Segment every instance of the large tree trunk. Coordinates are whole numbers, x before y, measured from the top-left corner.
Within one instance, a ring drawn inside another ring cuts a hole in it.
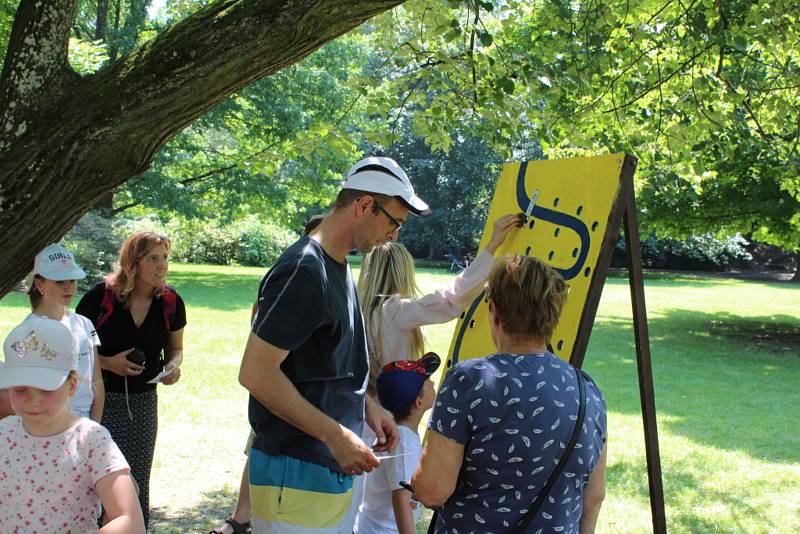
[[[15,20],[0,87],[0,225],[3,230],[0,241],[0,298],[30,270],[34,255],[49,242],[58,241],[93,204],[115,187],[148,168],[156,152],[167,140],[230,94],[247,84],[291,65],[371,17],[402,2],[398,0],[349,1],[275,0],[219,0],[169,29],[114,64],[89,77],[80,78],[67,67],[67,42],[77,0],[22,0]]]
[[[795,252],[794,256],[795,262],[795,271],[791,281],[796,283],[800,283],[800,252]]]

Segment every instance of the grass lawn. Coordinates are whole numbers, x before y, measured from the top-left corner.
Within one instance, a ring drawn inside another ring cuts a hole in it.
[[[800,284],[672,277],[645,280],[668,527],[671,532],[800,532]],[[170,281],[187,303],[189,323],[185,333],[186,356],[182,381],[171,387],[160,386],[160,427],[151,486],[152,532],[207,532],[232,510],[244,459],[242,452],[248,430],[246,415],[247,396],[235,379],[248,330],[249,312],[263,268],[172,265]],[[651,528],[629,292],[626,279],[610,279],[606,284],[584,367],[602,388],[609,408],[609,460],[606,498],[597,528],[601,532],[645,532]],[[0,335],[4,336],[27,312],[27,297],[14,293],[0,301]],[[430,349],[446,354],[455,322],[425,329]],[[441,270],[420,269],[417,280],[424,291],[445,285],[450,276]]]

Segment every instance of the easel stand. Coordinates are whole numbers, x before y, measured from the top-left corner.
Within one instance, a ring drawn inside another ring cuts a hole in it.
[[[593,281],[581,321],[580,332],[585,333],[576,340],[570,363],[578,368],[582,366],[592,326],[610,263],[621,222],[624,226],[627,266],[632,304],[634,332],[641,406],[642,410],[653,531],[657,534],[666,534],[666,523],[656,417],[652,369],[644,291],[643,276],[637,214],[633,184],[633,176],[637,162],[636,158],[626,155],[620,175],[620,188],[615,206],[610,215],[608,229],[594,275],[597,282]]]
[[[636,206],[633,181],[637,160],[631,155],[598,156],[594,162],[573,160],[506,164],[501,175],[490,212],[508,208],[526,210],[531,214],[530,230],[538,233],[536,242],[526,241],[523,235],[515,247],[526,247],[523,255],[530,255],[533,243],[538,250],[550,251],[547,259],[552,260],[562,241],[556,242],[562,228],[573,231],[582,244],[559,261],[554,269],[562,274],[567,282],[578,279],[582,283],[572,286],[574,302],[581,303],[581,307],[573,307],[563,338],[575,339],[570,348],[568,344],[562,353],[562,338],[552,351],[578,368],[582,367],[603,289],[620,230],[624,226],[628,273],[630,285],[640,398],[642,410],[653,532],[657,534],[666,534],[666,525],[656,418],[655,401]],[[481,294],[459,318],[446,367],[460,361],[461,349],[469,343],[471,353],[485,354],[491,351],[488,327],[475,317],[486,316],[484,298]],[[566,211],[557,211],[559,193],[565,197],[570,196],[570,191],[585,186],[587,192]],[[585,220],[574,217],[590,204],[595,208],[595,214]],[[552,227],[534,226],[534,220],[557,227],[553,233],[535,229]],[[535,205],[540,190],[546,194],[548,205]],[[592,274],[588,286],[584,279]],[[604,224],[596,218],[607,217]],[[575,264],[567,269],[572,258]],[[589,250],[595,254],[589,260]],[[601,228],[603,232],[592,233]]]

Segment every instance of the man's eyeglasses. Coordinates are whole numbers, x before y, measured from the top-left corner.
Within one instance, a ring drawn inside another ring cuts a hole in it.
[[[399,221],[383,208],[379,203],[375,202],[375,206],[385,215],[394,226],[394,231],[399,230],[405,224],[405,220],[404,222]]]

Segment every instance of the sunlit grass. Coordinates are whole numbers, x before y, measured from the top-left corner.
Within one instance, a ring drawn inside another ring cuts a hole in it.
[[[651,339],[667,519],[669,532],[800,532],[800,285],[721,279],[658,278],[646,280],[646,295]],[[170,281],[187,302],[186,355],[183,378],[175,387],[159,387],[160,407],[159,436],[151,488],[154,532],[206,532],[231,511],[244,459],[242,452],[247,434],[247,396],[237,381],[238,366],[249,329],[250,310],[264,268],[172,265]],[[606,500],[600,517],[598,532],[647,532],[651,525],[630,304],[627,279],[610,279],[606,284],[584,366],[602,388],[609,408],[609,460]],[[12,293],[0,301],[0,333],[4,336],[28,311],[26,296]],[[448,349],[455,322],[425,328],[428,348],[444,355]],[[447,284],[452,274],[421,268],[417,280],[425,292]]]

